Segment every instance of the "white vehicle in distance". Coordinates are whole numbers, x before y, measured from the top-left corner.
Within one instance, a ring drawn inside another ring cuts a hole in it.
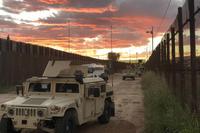
[[[0,107],[0,114],[1,118],[0,127],[0,133],[10,133],[21,132],[22,129],[39,129],[47,132],[64,133],[74,133],[75,127],[81,125],[90,121],[98,120],[102,124],[109,122],[111,116],[114,116],[114,102],[113,91],[111,87],[107,85],[103,79],[99,77],[87,77],[87,68],[78,66],[70,66],[68,61],[49,61],[49,62],[44,72],[43,77],[33,77],[25,81],[22,86],[17,86],[17,92],[18,96],[14,99],[4,103]],[[21,91],[21,95],[19,95],[19,91]]]
[[[122,80],[130,79],[135,80],[136,76],[135,70],[131,69],[129,70],[127,70],[123,73]]]
[[[108,73],[107,73],[104,65],[100,65],[96,64],[92,63],[94,64],[85,64],[81,66],[86,66],[88,69],[88,77],[100,77],[103,78],[106,82],[108,79]]]

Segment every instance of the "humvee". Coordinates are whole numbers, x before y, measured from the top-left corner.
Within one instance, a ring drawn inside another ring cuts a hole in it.
[[[136,70],[136,72],[137,76],[141,77],[145,70],[143,66],[139,66]]]
[[[128,78],[134,80],[135,80],[135,77],[136,75],[134,70],[129,70],[127,71],[123,74],[122,79],[125,80]]]
[[[102,65],[98,65],[93,63],[91,64],[85,64],[81,66],[85,66],[88,67],[88,77],[101,77],[102,78],[107,82],[109,78],[108,77],[108,73],[105,68],[106,67]]]
[[[102,78],[98,77],[85,77],[87,69],[80,67],[75,67],[68,65],[71,63],[64,61],[49,61],[49,62],[44,72],[43,77],[33,77],[26,80],[21,86],[16,86],[18,95],[15,99],[2,104],[0,107],[0,116],[2,115],[0,126],[0,133],[8,133],[21,132],[22,129],[39,129],[47,132],[64,133],[70,133],[74,132],[76,126],[81,125],[87,122],[97,120],[101,123],[104,124],[109,122],[111,116],[114,116],[114,105],[113,92],[112,88],[108,86]]]

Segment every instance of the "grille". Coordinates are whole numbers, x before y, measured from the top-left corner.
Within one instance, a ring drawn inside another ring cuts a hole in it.
[[[37,110],[32,108],[16,108],[16,111],[15,115],[18,116],[30,116],[35,117],[36,115]]]

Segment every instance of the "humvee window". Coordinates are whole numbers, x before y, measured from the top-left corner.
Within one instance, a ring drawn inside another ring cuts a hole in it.
[[[56,86],[56,92],[59,93],[79,93],[79,88],[78,84],[69,84],[61,83],[57,83]]]
[[[90,87],[88,90],[88,96],[91,97],[89,96],[94,96],[96,90],[100,89],[96,87]]]
[[[99,70],[103,70],[101,71],[105,70],[101,67],[97,67],[93,69],[97,71]]]
[[[88,68],[88,73],[93,73],[94,72],[93,68]]]
[[[51,84],[49,83],[30,83],[29,87],[29,91],[32,92],[50,92]]]

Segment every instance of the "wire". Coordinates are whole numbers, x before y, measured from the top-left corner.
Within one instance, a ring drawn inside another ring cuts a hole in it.
[[[158,28],[157,31],[158,33],[160,30],[161,26],[163,23],[165,19],[171,4],[172,0],[169,0],[169,2],[164,14]]]

